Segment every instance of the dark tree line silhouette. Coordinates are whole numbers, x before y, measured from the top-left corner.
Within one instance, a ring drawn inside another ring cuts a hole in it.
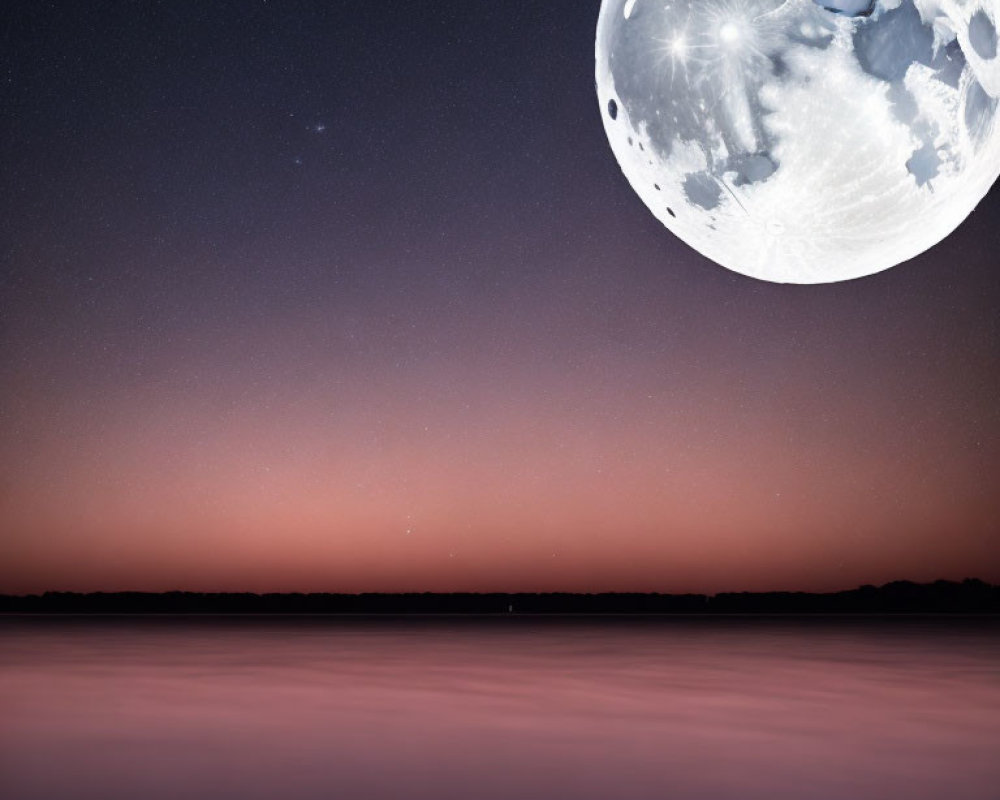
[[[621,593],[374,593],[352,594],[324,593],[283,593],[107,592],[86,593],[58,592],[22,596],[0,595],[0,613],[15,614],[356,614],[395,615],[468,614],[472,615],[607,614],[653,615],[786,614],[864,614],[935,613],[1000,614],[1000,588],[973,578],[958,582],[943,580],[925,584],[902,581],[830,593],[787,592],[699,594]]]

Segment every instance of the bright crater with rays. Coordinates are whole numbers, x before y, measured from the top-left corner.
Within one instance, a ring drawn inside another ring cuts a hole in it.
[[[833,282],[875,273],[913,257],[945,238],[969,215],[1000,174],[1000,127],[997,122],[1000,75],[997,28],[1000,21],[999,0],[603,0],[596,41],[596,79],[606,132],[616,156],[631,185],[661,222],[697,251],[728,268],[764,280],[795,283]]]

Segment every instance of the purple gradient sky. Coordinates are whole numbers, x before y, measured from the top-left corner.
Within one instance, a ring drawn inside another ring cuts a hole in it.
[[[591,75],[597,2],[493,5],[444,0],[417,13],[383,1],[360,5],[184,3],[149,8],[113,3],[68,7],[18,2],[6,11],[4,185],[0,205],[4,261],[0,313],[0,590],[631,590],[830,589],[895,579],[1000,578],[999,413],[1000,196],[995,190],[953,237],[907,265],[852,283],[811,287],[770,285],[729,273],[682,245],[651,217],[623,179],[603,135]]]

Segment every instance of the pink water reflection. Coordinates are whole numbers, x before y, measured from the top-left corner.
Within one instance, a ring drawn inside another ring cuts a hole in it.
[[[702,798],[714,800],[888,798],[995,800],[1000,796],[1000,638],[995,625],[967,622],[866,622],[698,621],[645,624],[617,622],[350,622],[269,620],[105,622],[7,621],[0,622],[0,795],[10,800],[33,798],[487,798]]]

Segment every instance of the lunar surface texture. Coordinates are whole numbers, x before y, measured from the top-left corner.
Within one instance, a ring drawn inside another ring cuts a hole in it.
[[[972,211],[1000,174],[1000,131],[997,124],[1000,72],[998,45],[999,0],[603,0],[595,43],[597,92],[606,131],[614,153],[632,187],[663,224],[697,251],[727,268],[763,280],[791,283],[822,283],[851,279],[881,271],[915,256],[946,238]]]

